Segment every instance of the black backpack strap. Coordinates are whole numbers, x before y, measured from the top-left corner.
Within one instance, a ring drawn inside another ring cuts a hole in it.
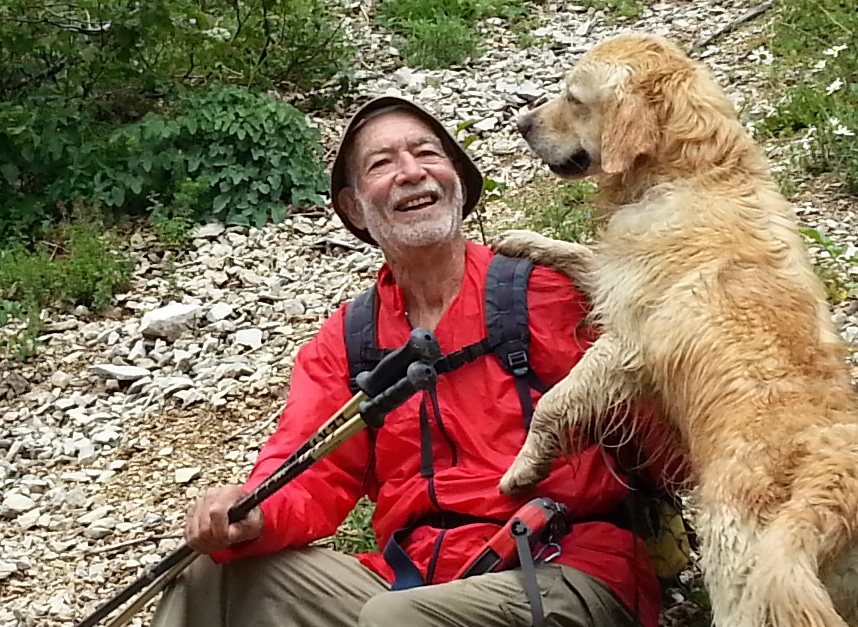
[[[489,267],[486,285],[485,298],[487,338],[503,368],[514,376],[524,418],[525,428],[529,428],[534,409],[530,393],[531,388],[543,393],[548,389],[537,377],[530,366],[529,359],[530,335],[528,317],[528,282],[534,265],[527,259],[495,255]]]
[[[354,395],[359,391],[356,382],[356,377],[359,373],[373,369],[389,351],[377,348],[376,333],[376,324],[378,303],[377,299],[376,286],[374,285],[357,296],[348,306],[345,313],[344,331],[347,356],[349,367],[349,383],[351,391]]]

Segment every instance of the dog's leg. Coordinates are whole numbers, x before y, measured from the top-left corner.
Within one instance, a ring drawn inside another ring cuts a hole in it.
[[[701,495],[700,512],[694,524],[701,547],[701,561],[706,587],[711,603],[713,624],[717,627],[766,627],[761,623],[757,624],[742,614],[743,610],[740,602],[746,577],[750,568],[749,557],[758,538],[759,532],[758,526],[741,516],[737,509],[721,502],[714,502]]]
[[[524,492],[546,477],[556,457],[560,455],[572,429],[579,428],[586,429],[591,419],[605,420],[612,409],[638,394],[636,351],[612,332],[608,332],[597,339],[567,376],[542,397],[537,406],[523,447],[501,481],[500,488],[504,493],[513,494]]]
[[[548,266],[569,277],[577,286],[583,284],[594,257],[594,252],[589,248],[581,244],[552,239],[530,231],[522,230],[509,230],[495,237],[490,243],[493,250],[498,253],[513,257],[524,257],[536,264]]]

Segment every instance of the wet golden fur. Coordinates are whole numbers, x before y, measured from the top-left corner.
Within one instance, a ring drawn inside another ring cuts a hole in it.
[[[508,494],[523,491],[543,478],[571,428],[592,428],[618,405],[641,394],[658,399],[687,449],[700,513],[696,525],[703,547],[702,558],[716,626],[730,627],[858,627],[858,404],[844,360],[844,347],[830,319],[823,289],[809,262],[790,204],[781,196],[759,148],[738,121],[732,105],[706,68],[660,37],[632,34],[606,40],[589,52],[567,75],[565,93],[528,114],[519,125],[534,153],[561,172],[571,156],[587,151],[593,162],[582,175],[598,175],[604,226],[593,248],[555,241],[526,231],[511,231],[494,242],[497,250],[553,266],[570,275],[592,297],[594,319],[604,332],[567,378],[541,398],[525,445],[500,486]]]

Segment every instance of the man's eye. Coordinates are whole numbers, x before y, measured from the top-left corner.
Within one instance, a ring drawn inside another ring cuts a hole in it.
[[[388,159],[383,159],[372,162],[369,166],[368,170],[372,171],[384,166],[388,164],[391,161]]]

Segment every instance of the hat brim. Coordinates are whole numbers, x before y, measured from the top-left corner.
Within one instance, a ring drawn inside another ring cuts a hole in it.
[[[372,245],[378,245],[366,229],[359,229],[351,221],[339,202],[340,192],[348,186],[346,160],[355,135],[365,120],[378,110],[390,107],[395,107],[409,112],[429,126],[441,140],[450,158],[454,163],[464,188],[464,199],[462,211],[463,219],[468,216],[477,204],[482,194],[483,178],[479,169],[464,149],[436,117],[418,105],[408,100],[394,96],[382,96],[372,100],[359,109],[350,121],[343,135],[332,167],[330,192],[332,206],[344,225],[357,237],[363,241]]]

